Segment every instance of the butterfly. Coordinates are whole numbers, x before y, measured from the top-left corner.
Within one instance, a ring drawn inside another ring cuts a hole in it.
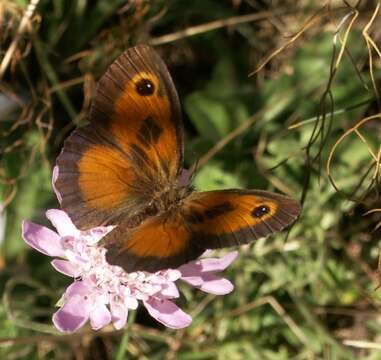
[[[175,268],[198,257],[206,250],[245,244],[280,230],[294,222],[301,210],[299,202],[291,198],[267,191],[234,189],[217,191],[196,192],[188,182],[184,181],[183,160],[184,135],[179,98],[169,73],[163,61],[150,46],[138,45],[127,50],[110,66],[98,83],[89,114],[89,125],[75,130],[66,140],[57,161],[59,172],[54,185],[62,198],[61,205],[79,229],[86,230],[97,226],[116,225],[102,240],[102,245],[107,249],[106,258],[110,264],[122,266],[127,272],[140,271],[155,272],[162,269]]]

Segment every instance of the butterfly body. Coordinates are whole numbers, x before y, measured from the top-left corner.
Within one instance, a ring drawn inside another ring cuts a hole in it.
[[[188,261],[196,258],[208,249],[244,244],[282,229],[294,221],[300,212],[300,203],[290,198],[266,191],[237,189],[203,192],[194,191],[183,168],[183,132],[180,105],[177,94],[165,64],[152,48],[142,45],[129,49],[114,62],[99,82],[90,113],[90,124],[74,131],[65,142],[63,150],[57,160],[58,176],[55,185],[62,198],[61,206],[70,216],[75,225],[82,230],[104,225],[115,225],[114,229],[101,240],[107,250],[106,257],[109,263],[119,265],[129,272],[140,270],[153,272],[167,268],[175,268]]]
[[[145,220],[150,217],[161,216],[168,218],[172,217],[180,212],[184,199],[190,195],[193,190],[191,187],[185,186],[180,187],[175,187],[166,191],[159,193],[155,196],[153,198],[142,211],[138,213],[134,216],[130,216],[126,226],[130,228],[134,228],[138,226]]]

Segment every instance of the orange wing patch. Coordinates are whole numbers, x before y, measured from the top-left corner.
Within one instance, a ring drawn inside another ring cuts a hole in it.
[[[278,204],[272,200],[268,199],[262,199],[252,195],[237,194],[228,196],[223,192],[215,192],[207,196],[205,196],[193,201],[189,207],[189,216],[188,221],[193,222],[195,228],[202,226],[205,232],[210,232],[217,235],[239,230],[248,226],[252,227],[259,223],[267,220],[275,215],[278,208]],[[204,226],[207,222],[207,227]]]
[[[170,76],[162,60],[151,48],[144,46],[139,46],[128,50],[113,63],[99,82],[97,89],[97,94],[91,109],[92,122],[108,131],[118,146],[128,153],[133,145],[139,153],[143,151],[150,160],[150,165],[155,164],[157,175],[170,182],[175,181],[181,166],[183,147],[183,133],[179,100]]]
[[[173,179],[176,177],[179,165],[174,155],[178,145],[178,141],[176,129],[172,122],[171,116],[171,107],[169,99],[160,89],[160,85],[159,78],[152,73],[142,72],[134,76],[131,81],[126,82],[120,96],[116,101],[114,106],[115,110],[110,125],[110,129],[118,144],[128,152],[131,145],[138,146],[156,166],[157,171],[161,171],[161,176]],[[166,168],[162,168],[162,163],[166,164]]]
[[[171,221],[158,217],[149,219],[145,222],[132,233],[120,251],[129,251],[131,255],[142,257],[150,256],[151,257],[158,257],[164,259],[183,252],[187,246],[190,235],[183,224],[177,219]]]
[[[188,226],[192,231],[192,243],[198,243],[207,248],[217,248],[247,243],[259,238],[281,230],[294,221],[300,212],[300,204],[296,201],[290,198],[280,195],[264,191],[246,190],[224,190],[222,191],[215,191],[192,194],[185,202],[184,209],[184,219]]]
[[[122,88],[119,97],[115,100],[113,113],[110,125],[111,131],[121,144],[130,144],[137,141],[138,134],[143,132],[144,126],[144,121],[148,118],[155,119],[156,126],[162,128],[172,128],[169,122],[170,112],[170,105],[167,97],[159,95],[158,86],[159,88],[159,79],[153,74],[143,72],[136,75],[125,83]],[[170,132],[176,137],[173,127]],[[148,92],[145,96],[140,93]],[[145,81],[145,85],[138,85],[144,83]]]
[[[88,148],[81,157],[78,164],[79,177],[78,182],[83,198],[88,204],[88,206],[102,210],[110,210],[121,205],[124,199],[128,198],[129,185],[135,181],[135,177],[131,167],[126,166],[125,160],[121,154],[109,147],[99,144]],[[107,184],[107,186],[100,186],[103,184]]]
[[[123,223],[108,234],[105,237],[102,241],[108,250],[106,254],[107,261],[111,264],[122,266],[128,272],[140,270],[154,272],[161,269],[176,268],[190,260],[197,258],[205,250],[201,247],[190,243],[191,234],[187,228],[182,218],[176,215],[170,216],[166,215],[150,218],[136,228],[130,229]]]

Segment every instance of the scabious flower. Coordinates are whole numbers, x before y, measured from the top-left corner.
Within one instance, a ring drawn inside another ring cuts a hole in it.
[[[222,271],[230,265],[237,256],[237,252],[231,252],[221,258],[204,258],[189,262],[176,269],[167,269],[152,273],[140,271],[131,273],[125,272],[121,267],[108,264],[105,258],[106,249],[96,243],[114,227],[97,227],[87,231],[78,230],[64,211],[52,209],[47,211],[47,217],[55,227],[57,232],[43,226],[24,220],[22,233],[24,241],[35,249],[44,254],[55,258],[51,263],[56,270],[74,279],[73,283],[68,287],[58,303],[61,308],[53,314],[53,323],[60,331],[75,332],[89,320],[92,328],[97,330],[111,323],[117,329],[121,329],[126,323],[129,310],[135,310],[141,301],[152,317],[169,328],[179,329],[190,325],[192,318],[172,301],[180,295],[175,281],[183,281],[205,292],[220,295],[227,294],[233,290],[232,282],[220,277],[215,273]]]

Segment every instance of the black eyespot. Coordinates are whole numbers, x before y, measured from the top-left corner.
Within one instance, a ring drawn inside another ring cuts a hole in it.
[[[134,85],[136,86],[136,90],[138,93],[139,94],[143,96],[148,96],[153,94],[155,90],[155,87],[152,81],[148,79],[144,79],[144,78],[140,80]]]
[[[262,217],[266,214],[270,212],[270,208],[266,205],[261,205],[259,206],[254,208],[251,213],[253,217],[257,218],[261,218]]]

